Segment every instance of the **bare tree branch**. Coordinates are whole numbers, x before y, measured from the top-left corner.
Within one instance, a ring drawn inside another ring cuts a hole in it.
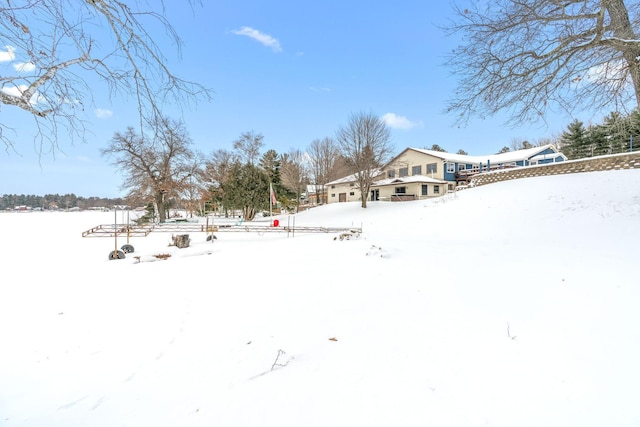
[[[327,202],[325,194],[324,184],[338,177],[331,175],[332,171],[340,153],[335,141],[330,138],[326,137],[321,140],[317,139],[311,142],[308,150],[311,166],[311,174],[315,188],[315,202],[318,204],[323,204]]]
[[[640,3],[620,0],[498,0],[490,2],[472,2],[472,6],[466,8],[454,7],[456,18],[445,29],[449,35],[459,37],[460,45],[447,56],[447,64],[459,81],[457,92],[449,103],[447,110],[458,114],[458,121],[464,123],[472,116],[487,117],[504,110],[510,115],[510,123],[541,120],[550,108],[559,108],[569,113],[585,107],[594,112],[606,107],[617,109],[632,109],[640,106],[640,40],[637,35],[640,24]]]
[[[308,181],[308,173],[306,165],[306,156],[301,150],[293,148],[288,153],[282,156],[281,179],[283,186],[296,194],[296,210],[300,204],[300,197]]]
[[[72,142],[77,139],[84,141],[86,125],[80,114],[86,106],[94,103],[93,94],[96,89],[93,76],[106,84],[111,95],[135,96],[139,115],[140,130],[144,129],[146,122],[152,122],[161,117],[163,108],[167,105],[183,107],[193,101],[211,99],[212,92],[200,84],[181,79],[168,68],[166,59],[155,41],[158,35],[149,33],[146,28],[159,24],[170,38],[179,54],[182,42],[166,16],[163,2],[159,2],[160,10],[135,10],[124,1],[114,0],[91,0],[80,2],[68,0],[50,1],[30,0],[16,3],[8,1],[0,10],[0,38],[6,45],[6,59],[15,70],[14,74],[3,72],[0,78],[0,106],[18,107],[33,117],[36,125],[36,145],[42,153],[58,147],[59,130],[66,129]],[[0,122],[0,140],[8,147],[13,147],[14,143],[9,134],[1,131],[8,127]],[[138,8],[143,3],[135,3]]]
[[[356,184],[361,193],[361,204],[363,208],[367,208],[367,200],[371,185],[379,172],[378,168],[382,166],[391,154],[392,146],[390,142],[390,132],[385,123],[378,117],[370,113],[352,114],[347,125],[339,129],[336,134],[336,139],[342,154],[352,167],[355,172]]]
[[[191,141],[182,122],[159,117],[152,125],[151,134],[155,134],[153,140],[144,134],[137,133],[134,128],[130,127],[123,133],[117,132],[112,139],[108,147],[101,150],[101,154],[110,158],[115,166],[124,173],[125,180],[121,187],[128,190],[128,197],[133,199],[153,202],[157,217],[160,222],[164,221],[169,201],[173,198],[179,199],[193,182],[189,179],[194,177],[195,157],[190,148]]]
[[[242,133],[240,137],[233,142],[233,147],[238,153],[245,163],[253,165],[258,157],[263,144],[264,135],[251,131]]]

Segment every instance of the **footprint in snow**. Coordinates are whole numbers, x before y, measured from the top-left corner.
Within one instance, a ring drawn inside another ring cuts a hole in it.
[[[375,245],[372,245],[369,249],[366,254],[366,256],[372,256],[376,257],[378,256],[382,258],[386,258],[390,257],[388,251],[384,250],[380,247]]]

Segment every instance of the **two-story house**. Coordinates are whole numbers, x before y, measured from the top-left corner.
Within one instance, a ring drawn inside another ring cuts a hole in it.
[[[407,148],[380,169],[368,195],[369,200],[387,200],[394,201],[423,199],[440,196],[453,189],[460,184],[466,184],[472,175],[498,169],[529,166],[562,161],[566,161],[567,157],[551,145],[532,148],[491,155],[479,156],[462,155],[423,149]],[[355,177],[351,175],[326,184],[328,203],[355,201],[361,200],[361,194],[356,185]]]

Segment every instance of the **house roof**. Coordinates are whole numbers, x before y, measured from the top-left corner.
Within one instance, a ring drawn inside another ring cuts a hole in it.
[[[558,157],[562,157],[566,160],[567,160],[566,156],[565,156],[561,153],[555,153],[553,154],[540,154],[532,157],[528,160],[535,161],[557,158]]]
[[[356,175],[355,173],[348,176],[329,182],[324,185],[334,185],[352,182],[357,181]],[[374,177],[379,176],[377,175],[383,174],[382,173],[381,169],[375,169],[371,171],[371,175]]]
[[[372,185],[372,187],[376,187],[394,184],[405,183],[425,183],[442,184],[446,184],[446,181],[435,179],[428,176],[422,175],[411,175],[413,176],[398,177],[392,178],[388,178],[376,181]]]
[[[451,153],[424,149],[412,148],[407,148],[395,157],[382,168],[373,170],[371,175],[375,177],[381,175],[386,167],[407,151],[411,150],[438,158],[446,162],[452,162],[477,165],[490,163],[495,165],[499,164],[510,163],[522,160],[540,160],[546,158],[555,158],[559,156],[566,160],[568,159],[564,154],[558,151],[555,146],[549,144],[543,146],[497,154],[474,156]],[[356,173],[330,182],[324,185],[339,185],[356,181]],[[435,180],[423,175],[416,175],[418,181],[433,183],[442,183],[446,181]],[[394,179],[401,179],[399,178],[392,178],[385,180],[376,181],[374,185],[378,186],[392,184]],[[406,181],[395,181],[398,182],[417,182],[409,180],[414,177],[401,177]],[[554,154],[540,154],[549,149],[553,150]]]
[[[326,187],[325,189],[326,184],[307,184],[306,186],[306,190],[307,194],[315,194],[317,189],[319,193],[320,192],[326,192]]]
[[[525,159],[530,159],[548,149],[552,149],[557,155],[549,155],[549,157],[556,157],[559,155],[566,158],[566,156],[558,151],[552,144],[547,145],[497,154],[474,156],[450,153],[431,150],[412,148],[408,148],[404,151],[412,150],[439,158],[451,162],[473,164],[485,164],[488,162],[496,164],[514,162]]]

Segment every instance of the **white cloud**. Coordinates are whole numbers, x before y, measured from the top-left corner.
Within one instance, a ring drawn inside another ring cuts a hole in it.
[[[586,75],[586,79],[600,83],[612,80],[618,80],[625,77],[627,69],[626,64],[622,61],[611,61],[611,62],[595,66],[589,69]]]
[[[14,69],[19,72],[30,72],[34,70],[35,70],[35,64],[31,62],[18,62],[20,63],[13,64]]]
[[[18,86],[10,86],[4,87],[0,90],[6,94],[16,97],[21,97],[23,92],[27,90],[28,86],[24,85],[20,85]]]
[[[278,40],[271,36],[263,33],[257,30],[250,27],[244,26],[237,30],[232,31],[233,34],[246,36],[255,40],[267,47],[271,47],[274,52],[281,52],[282,49]]]
[[[626,79],[630,82],[626,64],[622,61],[615,60],[609,62],[597,65],[590,68],[581,74],[575,76],[571,81],[574,88],[579,88],[584,85],[592,84],[605,85],[616,85],[621,81]]]
[[[0,62],[9,62],[14,60],[15,58],[15,48],[9,45],[7,45],[6,47],[5,45],[6,51],[0,51]]]
[[[101,119],[106,119],[110,118],[113,114],[114,113],[110,110],[106,109],[97,108],[95,111],[96,116]]]
[[[399,116],[394,113],[387,113],[382,116],[382,119],[385,123],[388,126],[395,129],[402,129],[406,130],[411,129],[418,126],[422,126],[422,122],[413,122],[403,116]]]
[[[18,86],[7,86],[2,88],[1,91],[11,96],[18,97],[22,97],[24,92],[28,90],[28,85],[20,85]],[[33,105],[46,102],[46,99],[37,92],[31,96],[30,103]]]

